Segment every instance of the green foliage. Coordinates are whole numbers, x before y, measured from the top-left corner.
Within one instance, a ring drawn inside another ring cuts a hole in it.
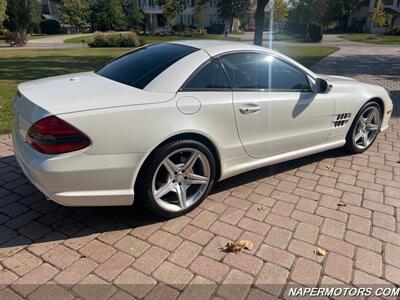
[[[26,34],[30,30],[36,25],[40,23],[41,15],[41,8],[38,1],[34,0],[13,0],[7,2],[6,15],[5,26],[8,30],[13,32],[17,32],[22,35]]]
[[[382,0],[378,0],[377,3],[376,7],[373,12],[372,12],[370,17],[374,25],[378,27],[384,27],[388,25],[391,17],[390,14],[386,13],[384,10],[384,8]]]
[[[145,18],[144,14],[140,8],[139,9],[137,0],[123,0],[123,6],[126,16],[127,24],[130,29],[134,29],[139,30],[142,25],[143,25]]]
[[[63,23],[69,24],[80,28],[87,24],[89,16],[89,4],[87,0],[63,0],[61,6],[59,13],[61,19]]]
[[[0,0],[0,29],[4,28],[3,27],[3,23],[6,17],[6,10],[7,4],[7,0]]]
[[[207,0],[194,0],[193,18],[195,23],[196,24],[200,24],[202,17],[202,12],[207,2]]]
[[[234,18],[245,19],[250,15],[251,5],[250,1],[248,0],[221,0],[218,5],[218,13],[221,19],[230,19],[231,21],[231,28],[232,26],[233,20]]]
[[[93,29],[102,31],[119,30],[124,29],[126,25],[126,18],[121,1],[122,0],[91,0],[90,5],[90,14],[89,18]]]
[[[322,27],[321,25],[313,23],[310,23],[308,29],[308,33],[309,41],[314,42],[318,42],[322,41],[323,36],[323,32]]]
[[[96,33],[94,36],[93,41],[89,43],[89,47],[116,47],[120,48],[127,47],[137,47],[144,44],[144,43],[136,34],[132,32],[126,33]]]
[[[168,27],[170,28],[172,22],[177,15],[178,13],[178,1],[176,0],[165,0],[163,1],[164,9],[164,13]]]
[[[48,35],[55,34],[59,34],[61,30],[60,22],[57,20],[51,19],[47,19],[49,20],[45,20],[40,23],[41,32],[44,34],[50,34]]]

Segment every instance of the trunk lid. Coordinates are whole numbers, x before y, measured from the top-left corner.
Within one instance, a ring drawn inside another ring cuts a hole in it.
[[[65,75],[36,80],[20,84],[18,87],[20,102],[17,109],[26,111],[25,106],[31,110],[33,104],[46,111],[50,114],[61,114],[74,112],[125,106],[138,105],[165,102],[174,97],[175,93],[161,93],[146,91],[113,81],[92,72],[81,73]]]

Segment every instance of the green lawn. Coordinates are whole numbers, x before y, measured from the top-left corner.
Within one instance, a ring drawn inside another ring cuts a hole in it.
[[[148,44],[163,42],[178,40],[189,39],[199,39],[197,38],[192,37],[170,36],[141,36],[145,41]],[[63,42],[68,43],[82,43],[83,40],[86,44],[93,40],[93,34],[92,34],[84,36],[67,39]],[[224,35],[211,34],[207,34],[206,37],[200,39],[224,40]],[[229,37],[229,40],[237,41],[241,40],[237,37]]]
[[[356,42],[360,42],[378,44],[383,44],[400,45],[400,35],[394,35],[372,34],[366,34],[360,33],[362,34],[349,34],[338,36],[341,38],[352,41]]]
[[[5,133],[10,132],[13,118],[11,108],[11,100],[16,91],[16,87],[18,83],[39,78],[83,71],[93,70],[103,65],[117,56],[129,51],[129,49],[113,48],[77,48],[79,49],[23,50],[0,50],[0,133]],[[293,58],[306,66],[310,66],[324,57],[339,49],[338,48],[328,47],[302,47],[294,46],[284,47],[282,46],[275,49]]]

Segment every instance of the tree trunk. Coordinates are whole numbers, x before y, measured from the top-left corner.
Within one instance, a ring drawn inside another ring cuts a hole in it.
[[[230,22],[230,25],[229,32],[232,33],[234,19],[232,15]]]
[[[257,0],[257,4],[255,18],[255,27],[254,40],[254,44],[257,45],[262,46],[263,39],[264,23],[264,19],[265,15],[264,10],[266,6],[270,0]]]

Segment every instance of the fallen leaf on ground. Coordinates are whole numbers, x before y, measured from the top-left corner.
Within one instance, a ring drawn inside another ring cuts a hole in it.
[[[325,169],[332,170],[332,166],[328,165],[324,166],[327,168]]]
[[[267,208],[262,206],[261,206],[256,209],[259,211],[263,211],[267,210]]]
[[[318,255],[319,256],[324,256],[326,255],[326,251],[324,249],[318,248],[314,250],[314,254]]]
[[[231,252],[238,253],[242,251],[244,250],[242,249],[250,250],[253,248],[253,244],[252,241],[248,240],[241,240],[238,242],[229,242],[225,245],[225,249],[223,249],[227,252]]]
[[[340,207],[346,207],[347,205],[347,204],[343,202],[339,202],[337,205]]]

